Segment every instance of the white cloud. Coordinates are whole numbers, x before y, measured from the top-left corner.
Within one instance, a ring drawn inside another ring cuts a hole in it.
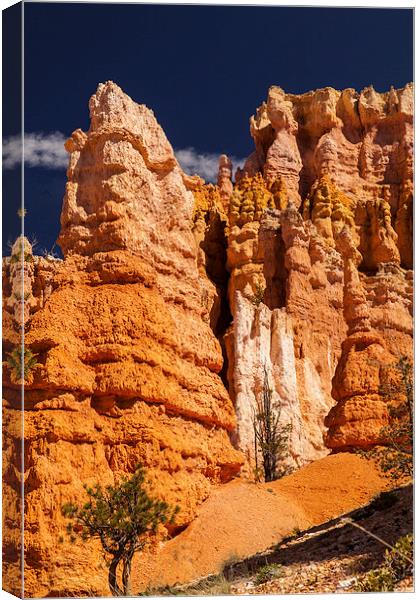
[[[176,156],[182,168],[187,174],[192,175],[197,174],[207,181],[216,181],[220,154],[216,153],[202,153],[191,147],[183,149],[175,150]],[[233,175],[235,172],[237,167],[242,165],[245,160],[229,156],[233,164]]]
[[[65,169],[68,165],[68,155],[64,148],[64,143],[68,137],[59,131],[50,133],[25,133],[25,166],[30,167],[39,167],[49,169]],[[175,151],[176,156],[183,170],[190,175],[198,174],[207,181],[216,181],[220,154],[216,153],[199,152],[193,146]],[[12,136],[4,140],[3,147],[3,168],[12,169],[20,165],[22,152],[20,136]],[[230,157],[233,164],[233,174],[237,167],[242,165],[245,159],[240,159],[236,157]]]
[[[64,148],[64,143],[68,137],[60,132],[53,132],[48,134],[40,133],[29,133],[25,134],[24,152],[25,158],[25,166],[32,167],[40,167],[50,169],[65,169],[68,165],[68,154]],[[12,169],[20,165],[22,153],[21,136],[12,136],[5,139],[3,145],[3,168],[8,169]]]

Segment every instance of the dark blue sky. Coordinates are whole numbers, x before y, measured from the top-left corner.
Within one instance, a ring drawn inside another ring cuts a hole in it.
[[[193,147],[202,152],[223,152],[241,157],[248,155],[252,150],[248,121],[255,109],[266,97],[268,87],[275,83],[289,92],[298,93],[329,85],[339,89],[350,87],[360,89],[372,83],[378,91],[401,86],[413,79],[413,58],[412,11],[407,9],[341,9],[319,8],[185,6],[25,3],[25,128],[27,132],[45,132],[60,131],[68,135],[77,127],[88,128],[88,100],[98,83],[112,78],[135,100],[151,107],[175,148]],[[25,175],[26,233],[38,239],[38,250],[51,247],[59,231],[59,217],[65,181],[65,171],[28,168]],[[17,217],[13,217],[16,226],[8,225],[13,234],[19,225]]]

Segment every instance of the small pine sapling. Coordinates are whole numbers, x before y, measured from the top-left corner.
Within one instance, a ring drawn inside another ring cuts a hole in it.
[[[257,407],[254,411],[253,425],[254,435],[255,470],[257,479],[259,478],[260,469],[258,463],[258,455],[262,454],[262,468],[264,475],[264,481],[269,482],[278,479],[289,473],[290,469],[281,464],[289,453],[289,440],[291,429],[291,424],[282,425],[280,420],[282,416],[280,410],[273,405],[272,400],[273,393],[269,385],[267,369],[264,367],[264,380],[262,393],[257,400]]]

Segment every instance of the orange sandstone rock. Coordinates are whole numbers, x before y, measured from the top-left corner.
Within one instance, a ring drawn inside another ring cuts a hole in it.
[[[229,200],[233,190],[232,177],[232,163],[228,156],[224,155],[221,155],[219,161],[219,167],[218,174],[217,185],[220,191],[221,200],[225,209],[229,204]]]
[[[372,405],[368,388],[352,393],[351,388],[372,353],[387,364],[402,354],[412,355],[412,286],[412,209],[413,197],[412,84],[400,89],[381,94],[369,87],[359,93],[350,88],[341,92],[328,88],[294,96],[273,85],[266,100],[250,119],[250,131],[256,147],[237,176],[229,207],[230,224],[228,240],[229,297],[234,323],[227,335],[230,387],[238,418],[237,442],[253,463],[252,415],[262,384],[264,366],[268,371],[274,400],[282,415],[282,424],[293,423],[289,451],[295,466],[326,454],[327,447],[335,449],[377,443],[379,430],[386,421],[386,407],[383,401]],[[243,192],[245,186],[258,189],[259,202],[255,202],[255,193]],[[346,399],[338,395],[341,386],[349,390]],[[366,351],[354,350],[365,343]]]
[[[20,343],[20,327],[25,326],[25,342],[39,361],[25,387],[25,594],[30,595],[105,594],[105,566],[97,567],[98,546],[57,546],[65,525],[59,509],[66,500],[83,500],[83,483],[111,483],[140,462],[147,467],[154,492],[167,501],[181,506],[178,527],[191,523],[214,485],[225,483],[239,473],[251,476],[255,465],[253,420],[255,407],[267,373],[276,412],[280,411],[282,425],[293,424],[285,463],[295,469],[335,451],[380,444],[380,429],[387,421],[387,404],[380,387],[395,375],[392,366],[400,355],[412,355],[413,85],[381,94],[372,89],[336,91],[330,87],[293,96],[274,86],[249,122],[255,149],[233,180],[229,157],[221,156],[217,186],[182,172],[169,143],[150,109],[134,102],[111,82],[100,84],[90,103],[91,124],[88,132],[76,130],[66,144],[70,157],[59,239],[65,260],[34,256],[26,240],[20,238],[3,264],[5,350],[10,351]],[[6,586],[17,594],[19,578],[20,452],[20,390],[5,366],[4,405]],[[315,505],[324,507],[323,494],[334,495],[323,479],[323,488],[316,491]],[[194,538],[198,525],[187,529],[180,541]],[[346,455],[321,464],[346,465]],[[200,573],[207,574],[206,565],[196,556]],[[164,553],[177,545],[176,538],[164,546]],[[182,576],[186,581],[195,574],[185,569]],[[300,494],[301,487],[292,485],[290,494]],[[265,540],[273,538],[268,526]],[[255,515],[267,509],[258,505]]]
[[[176,526],[183,526],[192,520],[212,485],[230,480],[239,470],[244,458],[230,443],[229,434],[235,427],[235,410],[219,375],[223,365],[221,347],[209,325],[211,317],[208,303],[202,298],[202,280],[197,263],[197,244],[192,231],[194,196],[187,188],[171,147],[151,111],[133,102],[112,82],[101,84],[90,102],[91,125],[87,134],[77,130],[67,143],[70,159],[59,241],[65,256],[51,276],[49,296],[26,321],[25,344],[36,355],[41,366],[35,371],[33,381],[25,387],[25,595],[48,595],[102,594],[106,591],[102,572],[97,570],[97,548],[76,546],[68,554],[68,545],[59,546],[59,537],[65,535],[65,524],[60,512],[64,502],[84,499],[83,483],[112,483],[122,475],[132,472],[138,462],[147,468],[154,494],[181,508]],[[5,371],[5,419],[11,421],[20,408],[20,393]],[[10,464],[18,464],[16,432],[9,428]],[[14,490],[18,484],[17,472],[7,472],[4,488]],[[5,332],[5,344],[10,348],[15,342],[15,329]],[[6,543],[13,547],[16,535],[5,531]],[[27,278],[36,278],[31,265]],[[69,559],[73,576],[68,579]],[[10,565],[11,573],[19,556]],[[6,498],[18,499],[10,492]]]

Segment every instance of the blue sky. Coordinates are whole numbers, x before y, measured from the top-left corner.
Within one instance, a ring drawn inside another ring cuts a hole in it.
[[[246,7],[31,3],[25,5],[25,124],[29,153],[25,173],[26,234],[38,241],[37,251],[52,248],[59,231],[59,218],[65,182],[65,158],[61,149],[62,142],[76,127],[88,128],[88,100],[99,82],[113,79],[135,100],[152,108],[175,150],[183,150],[191,168],[196,166],[209,176],[217,154],[226,153],[240,159],[246,157],[253,149],[249,131],[249,117],[266,97],[268,87],[276,83],[292,94],[330,85],[338,89],[353,87],[359,90],[372,83],[379,92],[402,86],[413,79],[413,58],[412,11],[407,9]],[[4,243],[13,238],[19,230],[19,220],[15,215],[12,186],[18,176],[19,168],[13,157],[17,150],[11,137],[19,132],[12,117],[3,127],[8,151],[4,181]],[[9,105],[19,105],[13,89]],[[7,191],[12,200],[7,204]]]

